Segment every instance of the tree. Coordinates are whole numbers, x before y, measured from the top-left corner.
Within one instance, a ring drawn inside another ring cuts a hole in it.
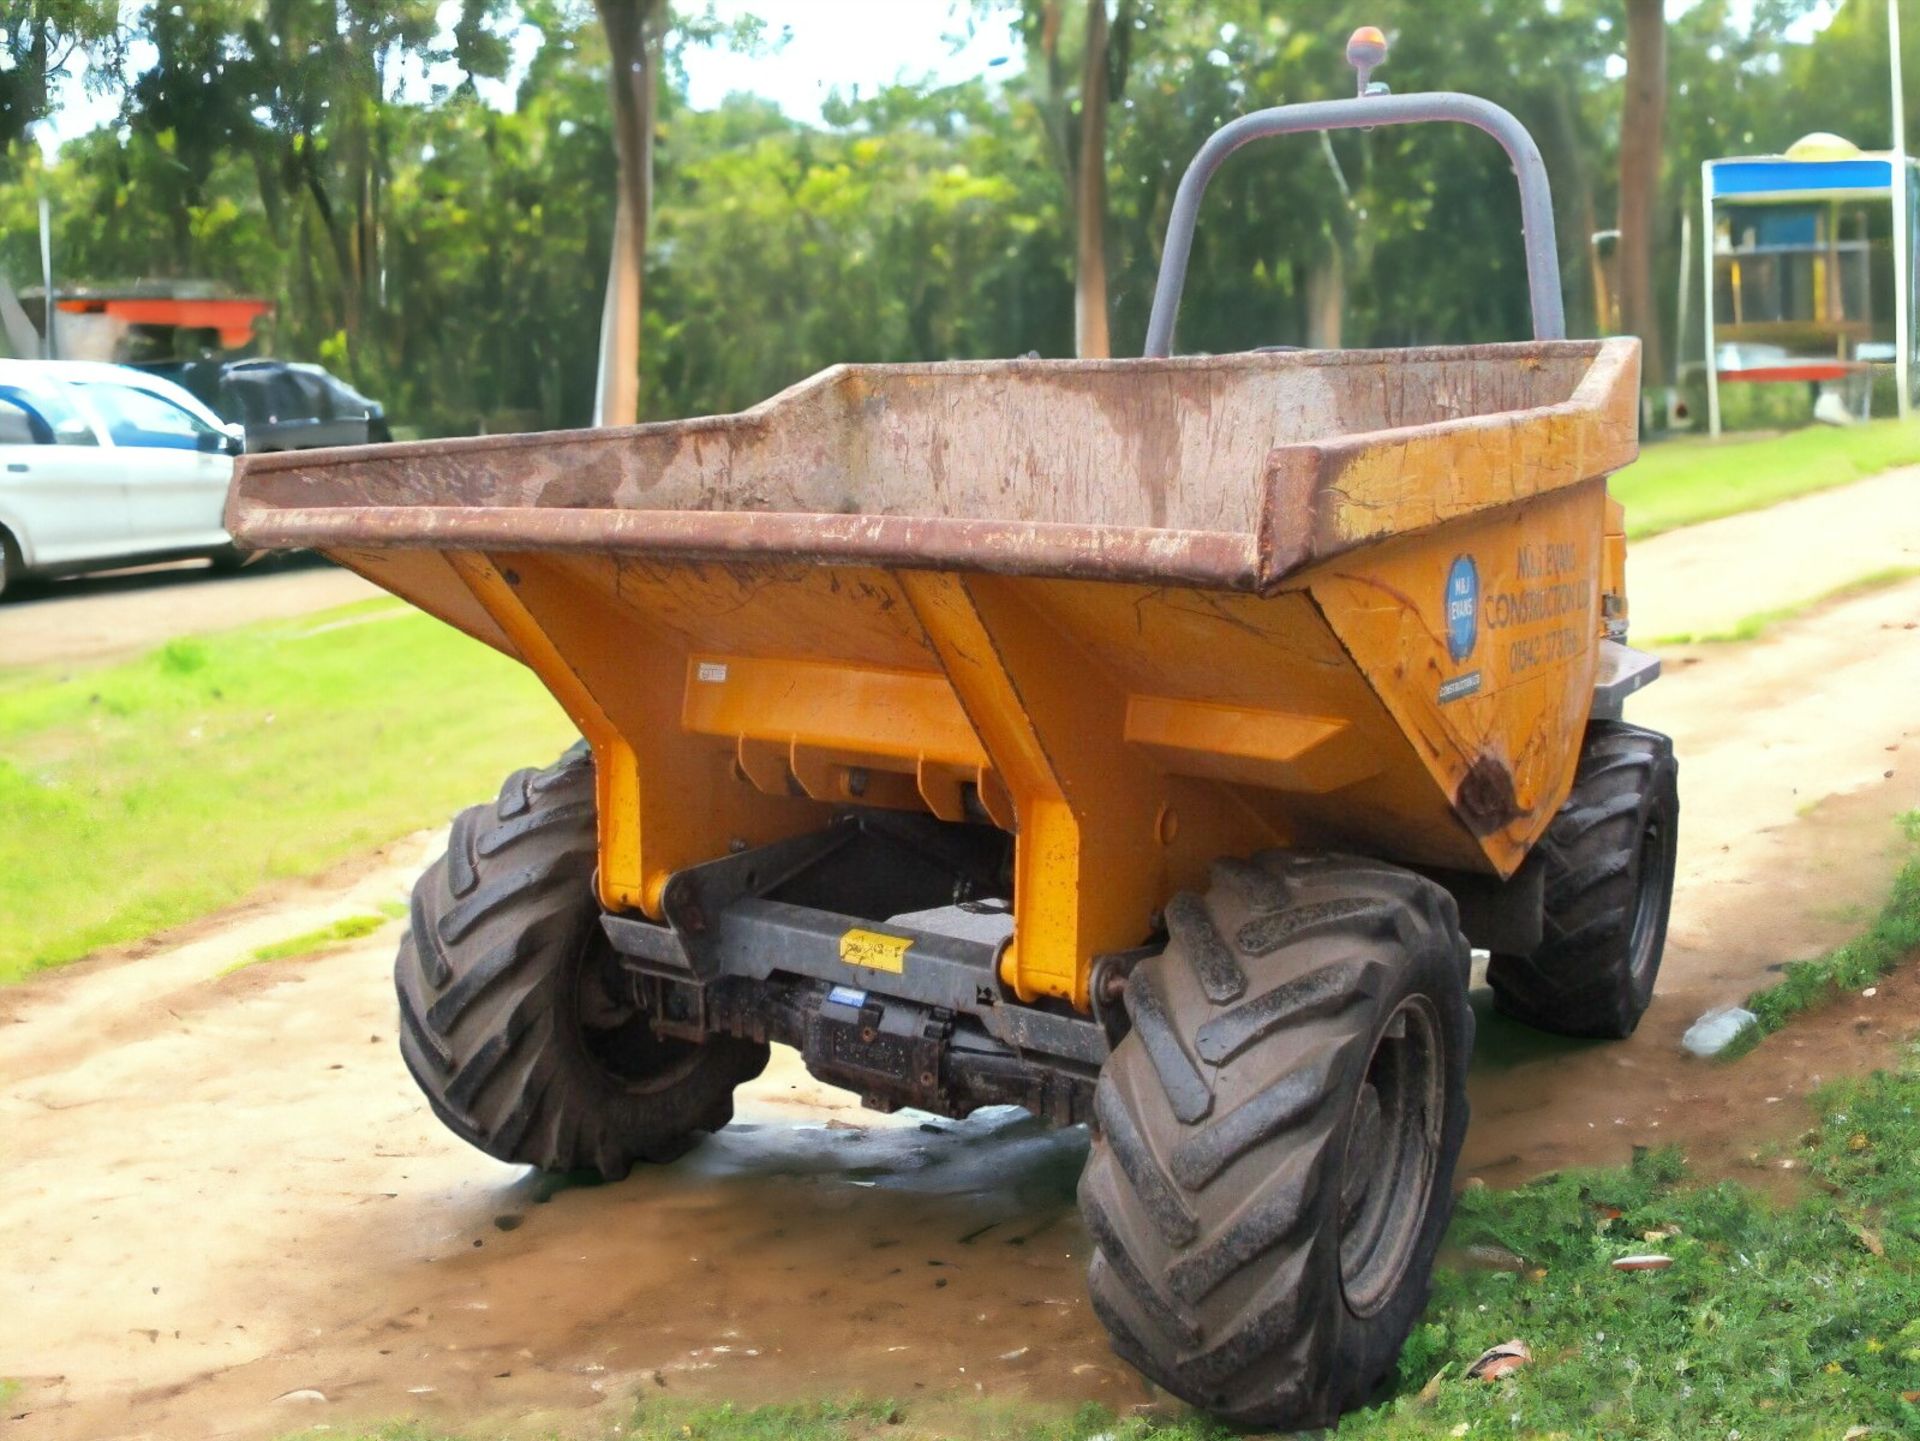
[[[609,83],[616,157],[616,216],[602,320],[595,420],[598,425],[630,425],[638,419],[641,307],[653,183],[653,143],[663,31],[668,22],[667,0],[595,0],[610,52]]]
[[[1076,88],[1066,80],[1072,68],[1063,40],[1069,24],[1064,0],[1025,0],[1019,28],[1030,54],[1041,57],[1032,102],[1071,201],[1075,232],[1074,301],[1076,354],[1084,358],[1104,358],[1111,354],[1108,272],[1108,110],[1123,94],[1136,17],[1136,0],[1119,0],[1117,14],[1109,16],[1108,0],[1082,0],[1085,14]]]
[[[0,99],[0,158],[26,134],[28,127],[47,116],[51,98],[50,77],[63,70],[76,53],[86,48],[102,75],[118,71],[123,40],[118,27],[118,7],[110,0],[14,0],[0,16]]]
[[[37,275],[37,197],[50,195],[62,274],[80,280],[193,275],[273,299],[268,350],[325,363],[382,401],[402,428],[437,434],[710,412],[744,407],[830,363],[1132,351],[1143,333],[1174,189],[1187,160],[1213,129],[1250,109],[1352,94],[1340,48],[1353,18],[1342,0],[1028,0],[1019,13],[1028,64],[1003,88],[990,76],[829,99],[814,124],[742,95],[703,112],[686,105],[684,55],[701,44],[754,48],[758,35],[672,0],[193,0],[143,0],[115,35],[87,45],[88,75],[122,101],[114,124],[66,141],[52,162],[18,137],[0,177],[0,270]],[[1530,328],[1515,186],[1499,146],[1469,127],[1419,126],[1280,140],[1236,154],[1218,173],[1201,218],[1179,325],[1183,347],[1222,352],[1278,343],[1392,345],[1513,340]],[[1390,84],[1477,92],[1515,112],[1540,141],[1549,166],[1575,331],[1589,236],[1619,208],[1626,0],[1500,0],[1436,8],[1419,0],[1371,0],[1394,41]],[[1884,88],[1858,79],[1885,70],[1884,0],[1846,0],[1826,30],[1807,29],[1808,0],[1694,0],[1667,28],[1667,95],[1656,216],[1683,214],[1703,156],[1777,149],[1814,127],[1876,141],[1886,126]],[[624,358],[602,373],[638,384],[631,410],[606,410],[595,371],[606,305],[587,277],[618,277]],[[1652,293],[1669,316],[1678,277],[1676,233],[1652,226]],[[608,176],[630,176],[646,213],[616,244]],[[488,104],[474,78],[504,73],[517,57],[514,105]],[[0,20],[0,45],[30,55],[33,38],[18,18]],[[34,9],[53,62],[66,48],[44,2]],[[114,48],[130,40],[139,68],[115,68]],[[0,52],[0,87],[19,83]]]
[[[1618,254],[1620,307],[1623,330],[1642,339],[1642,382],[1648,389],[1664,385],[1666,374],[1653,274],[1655,221],[1660,191],[1663,129],[1666,104],[1666,26],[1662,0],[1626,0],[1627,64],[1619,146]]]
[[[1086,30],[1082,63],[1080,131],[1074,178],[1076,231],[1075,308],[1076,354],[1083,358],[1105,358],[1111,356],[1106,265],[1107,183],[1107,123],[1109,48],[1109,22],[1106,0],[1087,0]]]

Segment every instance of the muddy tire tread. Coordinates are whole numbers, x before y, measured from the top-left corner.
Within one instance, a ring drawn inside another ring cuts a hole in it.
[[[1488,980],[1500,1011],[1536,1029],[1578,1038],[1621,1039],[1633,1033],[1651,998],[1651,977],[1638,986],[1633,975],[1632,928],[1637,896],[1640,834],[1652,805],[1668,805],[1669,825],[1677,819],[1676,764],[1668,737],[1624,722],[1596,721],[1590,725],[1569,797],[1536,847],[1537,861],[1545,867],[1542,944],[1530,955],[1496,954],[1489,963]]]
[[[1092,1301],[1120,1356],[1174,1394],[1241,1426],[1327,1425],[1386,1380],[1406,1331],[1369,1341],[1359,1366],[1338,1363],[1353,1349],[1327,1302],[1344,1309],[1338,1270],[1336,1212],[1349,1096],[1372,1051],[1374,1029],[1404,953],[1419,957],[1452,1034],[1470,1045],[1472,1018],[1465,999],[1468,953],[1451,897],[1414,874],[1359,858],[1302,858],[1278,852],[1215,866],[1211,890],[1169,903],[1170,941],[1163,955],[1136,966],[1125,991],[1133,1028],[1108,1060],[1095,1093],[1095,1146],[1080,1183],[1081,1207],[1095,1248],[1088,1269]],[[1448,1211],[1452,1160],[1465,1125],[1464,1049],[1448,1083],[1447,1139],[1409,1295],[1392,1301],[1392,1327],[1411,1326]],[[1285,940],[1256,956],[1239,939],[1256,922]],[[1207,1044],[1208,1026],[1225,1027],[1232,1044]],[[1244,983],[1233,991],[1216,942]]]
[[[590,887],[597,851],[592,755],[580,745],[545,770],[522,770],[507,778],[496,802],[464,810],[450,829],[448,849],[416,883],[395,970],[402,1057],[437,1117],[462,1139],[501,1160],[619,1180],[637,1160],[667,1160],[681,1153],[702,1132],[718,1130],[732,1118],[731,1089],[765,1067],[767,1048],[732,1038],[712,1038],[665,1089],[636,1094],[591,1063],[577,1037],[575,989],[583,951],[596,939],[599,910]]]

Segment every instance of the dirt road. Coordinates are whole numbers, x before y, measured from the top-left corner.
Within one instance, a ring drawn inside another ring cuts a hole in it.
[[[51,582],[0,605],[0,666],[98,662],[137,654],[181,635],[218,630],[247,622],[293,616],[382,594],[367,582],[313,557],[271,558],[234,574],[220,574],[196,562]]]
[[[1870,575],[1920,571],[1920,467],[1903,467],[1842,487],[1805,496],[1765,509],[1671,532],[1630,546],[1629,587],[1635,633],[1648,640],[1671,635],[1724,635],[1750,615],[1805,604]]]
[[[501,1416],[560,1430],[596,1423],[599,1404],[641,1391],[742,1400],[839,1393],[1135,1402],[1145,1389],[1111,1358],[1082,1294],[1085,1243],[1071,1204],[1085,1137],[1042,1132],[1016,1114],[983,1114],[964,1124],[871,1116],[808,1081],[786,1056],[744,1096],[738,1123],[678,1164],[609,1188],[558,1190],[461,1147],[426,1114],[396,1057],[388,969],[395,927],[326,958],[221,972],[253,949],[399,896],[436,841],[422,836],[341,874],[283,890],[136,959],[108,958],[0,994],[0,1235],[0,1374],[19,1378],[10,1437],[267,1436],[322,1422],[407,1415],[463,1424]],[[1827,607],[1752,644],[1678,654],[1637,715],[1674,733],[1683,761],[1683,874],[1661,995],[1636,1039],[1613,1047],[1552,1045],[1484,1015],[1466,1171],[1500,1184],[1573,1161],[1624,1159],[1633,1144],[1679,1140],[1712,1165],[1739,1165],[1758,1143],[1806,1124],[1793,1098],[1838,1065],[1872,1063],[1920,1016],[1920,980],[1905,980],[1730,1068],[1708,1068],[1677,1053],[1677,1035],[1708,1003],[1740,996],[1774,966],[1844,938],[1881,900],[1893,866],[1891,814],[1920,802],[1920,582]]]

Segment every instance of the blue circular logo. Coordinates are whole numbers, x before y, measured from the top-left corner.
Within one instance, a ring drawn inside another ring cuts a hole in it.
[[[1472,556],[1463,554],[1454,559],[1448,573],[1445,591],[1445,610],[1448,647],[1451,659],[1456,663],[1464,662],[1472,653],[1477,639],[1479,588],[1477,568]]]

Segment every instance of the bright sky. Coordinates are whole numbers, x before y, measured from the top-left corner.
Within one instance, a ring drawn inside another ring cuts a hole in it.
[[[996,15],[979,16],[970,0],[716,0],[715,8],[723,20],[746,12],[765,20],[770,40],[786,39],[774,54],[754,56],[718,49],[694,52],[687,59],[691,102],[698,108],[712,108],[731,91],[751,91],[777,102],[788,115],[804,120],[818,120],[821,104],[834,89],[865,94],[900,78],[950,83],[985,72],[1017,70],[1021,54],[1009,31],[1018,3],[999,3]]]
[[[691,102],[700,109],[715,106],[731,91],[751,91],[776,102],[789,116],[817,122],[822,104],[832,92],[868,94],[900,78],[949,82],[980,74],[1017,70],[1021,54],[1009,28],[1018,0],[998,4],[998,15],[966,0],[714,0],[722,21],[750,13],[764,20],[770,48],[761,54],[741,54],[722,47],[695,49],[686,58]],[[87,94],[82,74],[75,71],[57,83],[58,107],[51,120],[39,127],[39,142],[49,154],[60,144],[113,119],[118,105],[113,98]],[[399,78],[404,92],[415,93],[431,79],[455,84],[459,74],[427,76],[417,68]],[[514,80],[481,88],[491,104],[511,105]],[[535,33],[522,29],[514,47],[523,65]],[[450,26],[458,14],[457,2],[443,6],[443,22]]]

